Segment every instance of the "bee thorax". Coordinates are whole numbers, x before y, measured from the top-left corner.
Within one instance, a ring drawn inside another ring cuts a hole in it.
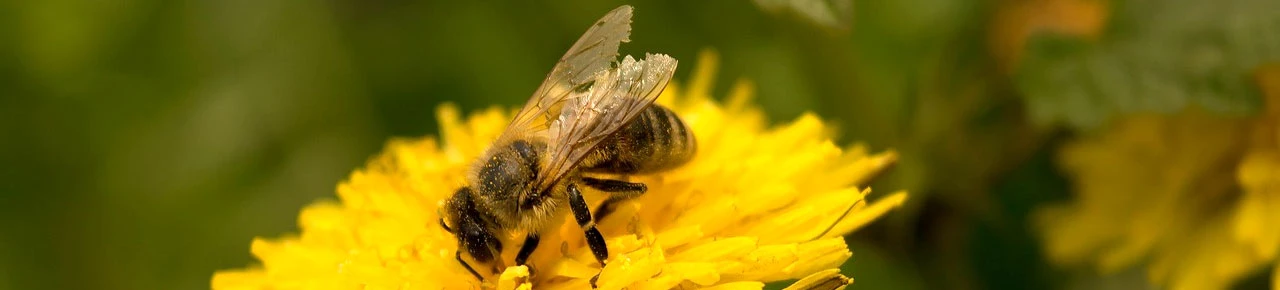
[[[546,147],[544,143],[528,140],[516,140],[492,148],[487,152],[486,157],[480,160],[471,182],[475,188],[476,199],[483,211],[491,215],[498,227],[507,230],[534,230],[548,223],[559,211],[554,192],[537,189],[538,174]]]

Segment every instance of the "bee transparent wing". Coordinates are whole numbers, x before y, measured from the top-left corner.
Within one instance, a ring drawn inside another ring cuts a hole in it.
[[[547,130],[551,122],[560,116],[565,101],[576,91],[583,90],[585,86],[590,86],[597,73],[608,70],[617,56],[620,43],[627,42],[631,27],[632,6],[623,5],[611,11],[592,25],[562,57],[532,96],[515,116],[500,139],[509,140],[517,136],[525,136]]]
[[[567,99],[557,119],[550,122],[548,133],[548,160],[539,173],[539,188],[547,188],[564,176],[605,139],[629,123],[653,103],[668,83],[677,66],[677,61],[669,56],[661,54],[647,54],[644,60],[636,60],[628,56],[615,68],[596,74],[589,88]]]

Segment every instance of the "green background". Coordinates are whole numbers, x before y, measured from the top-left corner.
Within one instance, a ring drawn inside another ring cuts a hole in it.
[[[267,1],[51,0],[0,2],[0,238],[0,289],[205,289],[216,269],[240,268],[254,262],[248,251],[250,239],[294,231],[298,209],[317,199],[333,198],[335,185],[377,152],[389,137],[436,134],[434,109],[449,101],[466,110],[521,104],[568,46],[596,19],[622,2],[489,3],[461,1]],[[1009,72],[988,46],[995,12],[1007,2],[950,0],[846,1],[637,1],[631,43],[622,47],[624,54],[667,53],[683,61],[675,79],[686,80],[703,48],[719,52],[718,96],[739,78],[756,82],[757,100],[774,121],[786,121],[810,110],[841,127],[839,142],[864,141],[877,151],[892,148],[901,152],[901,164],[873,185],[880,194],[903,188],[913,192],[910,204],[850,238],[855,254],[845,272],[857,280],[852,289],[1056,289],[1143,286],[1140,270],[1107,278],[1046,265],[1026,217],[1036,205],[1068,198],[1070,189],[1053,162],[1053,152],[1064,139],[1104,123],[1111,114],[1143,110],[1174,111],[1190,103],[1213,103],[1225,114],[1254,114],[1261,101],[1238,74],[1277,56],[1276,39],[1223,37],[1207,46],[1229,56],[1225,64],[1186,68],[1165,65],[1191,52],[1143,53],[1171,42],[1201,44],[1195,40],[1235,31],[1217,25],[1227,17],[1273,20],[1275,3],[1238,0],[1239,8],[1179,23],[1190,9],[1175,0],[1148,11],[1128,2],[1111,3],[1115,20],[1100,40],[1055,36],[1035,37],[1025,52],[1026,66]],[[1096,101],[1085,105],[1060,103],[1073,96],[1063,86],[1091,76],[1091,60],[1174,80],[1160,92],[1209,90],[1184,99],[1116,102],[1104,83],[1086,93]],[[829,21],[812,15],[825,11],[837,16]],[[1246,35],[1269,35],[1275,25]]]

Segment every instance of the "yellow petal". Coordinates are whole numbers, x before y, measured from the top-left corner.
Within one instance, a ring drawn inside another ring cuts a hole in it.
[[[497,289],[504,290],[510,290],[517,289],[517,287],[523,287],[529,283],[527,282],[529,275],[528,267],[524,266],[518,266],[516,267],[508,267],[501,275],[499,279]]]
[[[711,290],[754,290],[763,289],[764,283],[752,281],[743,281],[741,282],[736,282],[721,284],[714,286],[708,287],[702,289]]]
[[[891,210],[899,207],[905,203],[908,197],[906,191],[899,191],[884,197],[876,201],[869,206],[853,213],[849,214],[847,218],[843,219],[838,223],[823,237],[842,236],[859,228],[873,221]]]
[[[1272,280],[1272,289],[1280,289],[1280,266],[1273,266],[1273,273],[1271,274]]]
[[[1234,221],[1234,231],[1236,239],[1251,246],[1254,251],[1263,259],[1274,259],[1280,247],[1280,226],[1280,155],[1273,151],[1254,152],[1246,157],[1240,166],[1238,175],[1239,181],[1245,192],[1240,202]]]
[[[829,269],[816,272],[802,279],[783,289],[786,290],[830,290],[843,289],[847,286],[853,283],[853,280],[841,274],[838,269]]]
[[[625,254],[610,260],[609,263],[601,272],[599,281],[596,285],[601,289],[607,290],[614,289],[621,289],[626,286],[637,282],[646,280],[655,275],[662,270],[662,266],[665,261],[665,257],[660,249],[642,249],[637,251]]]

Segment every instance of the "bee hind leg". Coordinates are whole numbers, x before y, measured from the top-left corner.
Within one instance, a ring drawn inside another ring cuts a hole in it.
[[[600,264],[602,269],[605,267],[608,256],[607,245],[602,235],[596,227],[586,202],[581,193],[575,184],[571,183],[567,186],[568,190],[570,206],[576,220],[585,233],[586,241],[593,254]],[[595,288],[595,282],[599,274],[591,279],[591,286]]]
[[[643,195],[647,190],[646,184],[640,183],[635,183],[618,180],[604,179],[600,179],[584,177],[580,179],[584,185],[609,193],[609,197],[594,211],[594,220],[598,221],[602,220],[614,211],[619,203],[627,201]]]

